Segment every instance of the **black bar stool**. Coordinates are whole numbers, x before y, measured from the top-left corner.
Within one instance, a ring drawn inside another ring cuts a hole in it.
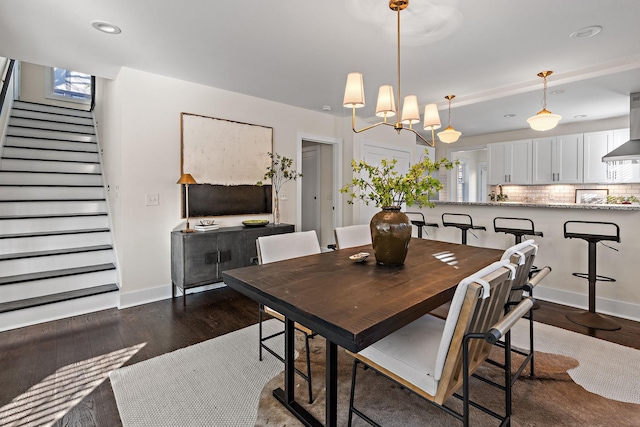
[[[482,226],[475,226],[470,215],[466,214],[452,213],[442,213],[442,222],[444,227],[455,227],[461,230],[462,241],[460,242],[463,244],[467,244],[467,230],[485,230],[486,232],[486,227]],[[456,221],[450,217],[463,217],[469,220],[467,222],[451,222]],[[448,220],[445,219],[445,216],[450,219]]]
[[[422,212],[405,212],[405,214],[409,216],[410,220],[413,225],[417,226],[418,238],[422,238],[423,237],[422,233],[423,227],[432,227],[439,228],[439,225],[436,223],[427,223],[424,216]],[[411,215],[419,215],[421,218],[421,220],[417,219],[411,219]]]
[[[532,220],[525,218],[503,217],[497,217],[493,219],[494,231],[497,233],[502,232],[506,234],[511,234],[515,236],[515,244],[521,243],[523,236],[536,236],[543,237],[543,233],[540,231],[535,231],[534,224]]]
[[[594,329],[614,331],[621,328],[620,324],[614,320],[606,316],[596,313],[596,281],[615,282],[616,280],[610,277],[602,276],[596,274],[596,243],[604,241],[611,241],[620,242],[620,229],[617,224],[609,222],[585,221],[567,221],[564,225],[564,237],[569,239],[576,238],[582,239],[588,242],[588,273],[571,273],[577,277],[588,279],[589,283],[589,310],[583,312],[572,314],[567,314],[566,317],[574,323]],[[567,229],[567,224],[578,224],[597,225],[615,228],[615,234],[594,234],[583,232],[572,232]],[[617,249],[606,246],[608,247],[617,251]]]

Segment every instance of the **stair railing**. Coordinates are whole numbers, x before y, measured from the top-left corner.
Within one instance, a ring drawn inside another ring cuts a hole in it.
[[[0,94],[0,116],[3,109],[4,103],[8,89],[12,79],[11,79],[13,71],[15,61],[14,59],[10,59],[6,68],[6,72],[3,75],[2,88]]]

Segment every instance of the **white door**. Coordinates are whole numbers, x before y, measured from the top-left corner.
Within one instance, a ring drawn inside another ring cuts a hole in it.
[[[509,184],[531,184],[532,176],[532,163],[531,159],[532,147],[532,140],[523,140],[519,141],[514,141],[509,143],[506,153],[507,163],[506,169],[507,171]]]
[[[574,184],[583,182],[583,165],[584,161],[583,146],[583,134],[573,134],[571,135],[565,135],[557,137],[554,161],[554,170],[556,174],[555,181],[562,183],[570,183]]]
[[[556,180],[553,165],[556,137],[535,138],[532,143],[533,163],[533,176],[532,180],[533,184],[550,184]]]
[[[396,159],[397,163],[394,170],[403,174],[408,171],[411,163],[411,152],[400,149],[392,149],[387,147],[383,147],[367,143],[362,146],[361,156],[364,161],[372,165],[380,165],[382,159],[392,160]],[[360,208],[359,221],[360,224],[366,224],[370,223],[371,219],[381,209],[371,205],[368,206],[363,203],[359,203]]]
[[[487,147],[488,169],[488,183],[491,185],[507,183],[505,166],[506,162],[505,144],[488,144]]]
[[[485,162],[479,162],[478,165],[478,171],[479,175],[478,184],[479,185],[478,190],[478,194],[477,201],[482,203],[486,203],[487,201],[488,174],[487,165]]]
[[[303,147],[302,154],[302,216],[302,231],[315,230],[318,237],[321,237],[320,222],[320,158],[319,147],[316,145]]]
[[[611,150],[613,139],[613,131],[603,131],[601,132],[592,132],[584,134],[584,183],[604,183],[608,182],[611,174],[609,165],[602,161],[602,157]]]

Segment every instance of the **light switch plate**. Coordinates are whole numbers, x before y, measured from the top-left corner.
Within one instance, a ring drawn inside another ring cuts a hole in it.
[[[146,205],[149,206],[155,206],[159,205],[159,194],[146,194]]]

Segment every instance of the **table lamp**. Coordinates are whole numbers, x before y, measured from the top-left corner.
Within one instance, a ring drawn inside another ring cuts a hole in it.
[[[195,230],[190,229],[189,220],[189,185],[198,183],[195,180],[191,175],[187,173],[183,173],[180,178],[177,182],[177,184],[185,184],[185,198],[186,204],[185,202],[186,218],[186,228],[181,231],[187,233],[192,232]]]

